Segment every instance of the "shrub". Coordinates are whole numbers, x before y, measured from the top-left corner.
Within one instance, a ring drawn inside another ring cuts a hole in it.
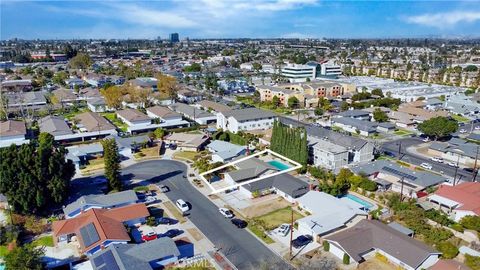
[[[132,189],[136,192],[145,192],[149,191],[149,187],[145,186],[138,186],[136,187],[135,187]]]
[[[473,270],[480,270],[480,257],[468,255],[469,254],[465,254],[465,264]]]
[[[439,242],[441,243],[437,244],[437,248],[441,253],[442,251],[442,257],[446,259],[450,259],[454,258],[458,255],[459,251],[457,247],[450,242],[446,241],[444,242]]]
[[[350,264],[350,257],[349,255],[345,253],[343,256],[343,264],[347,265]]]
[[[479,232],[480,232],[480,216],[466,216],[461,219],[460,224],[466,229],[475,230]]]
[[[155,217],[151,216],[147,218],[146,225],[151,226],[156,226],[156,222]]]
[[[323,241],[323,250],[328,252],[330,248],[330,245],[328,241]]]
[[[464,229],[462,225],[458,223],[453,223],[455,224],[450,225],[450,229],[451,228],[459,232],[463,233],[464,231]]]

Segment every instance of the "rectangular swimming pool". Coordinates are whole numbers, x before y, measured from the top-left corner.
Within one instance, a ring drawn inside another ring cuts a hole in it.
[[[272,160],[267,163],[273,166],[282,171],[290,168],[291,167],[281,162],[276,160]]]
[[[349,199],[364,206],[366,210],[370,210],[375,206],[369,202],[362,199],[356,196],[351,194],[346,194],[348,195],[342,196]]]

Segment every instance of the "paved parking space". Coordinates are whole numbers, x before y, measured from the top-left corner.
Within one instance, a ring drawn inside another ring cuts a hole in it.
[[[274,240],[279,243],[287,250],[289,250],[290,242],[290,233],[289,233],[285,236],[279,234],[274,231],[270,231],[272,232],[269,232],[269,236]],[[303,247],[299,249],[293,248],[293,255],[295,256],[302,255],[320,247],[321,246],[319,242],[314,241]],[[295,229],[293,232],[293,239],[295,239],[299,236],[303,234]]]
[[[234,191],[227,194],[223,193],[219,194],[219,196],[225,203],[225,204],[229,205],[234,208],[238,209],[242,209],[250,206],[251,204],[251,200],[248,196],[237,190],[238,191]]]

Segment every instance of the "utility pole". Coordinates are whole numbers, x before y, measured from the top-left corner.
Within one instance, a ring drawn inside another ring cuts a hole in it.
[[[404,177],[401,177],[401,187],[400,202],[404,201],[403,200],[403,196],[404,182]]]
[[[292,260],[293,259],[292,248],[293,235],[293,231],[294,227],[293,228],[294,219],[293,206],[292,204],[291,211],[291,216],[290,233],[290,244],[289,248],[290,252],[290,260]]]
[[[400,159],[401,151],[401,142],[398,143],[399,146],[398,151],[399,157]]]
[[[476,154],[474,165],[472,173],[472,182],[475,182],[477,173],[478,173],[477,163],[478,159],[479,149],[480,145],[477,145],[477,149]],[[472,126],[473,128],[473,125]]]
[[[456,184],[456,179],[458,170],[459,164],[460,155],[458,155],[457,163],[456,164],[455,169],[455,173],[453,182],[453,186],[457,185]]]

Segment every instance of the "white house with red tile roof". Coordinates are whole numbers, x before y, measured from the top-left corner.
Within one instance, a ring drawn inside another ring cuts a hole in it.
[[[454,220],[457,221],[461,220],[464,216],[473,215],[480,216],[480,183],[476,182],[466,182],[453,186],[445,184],[440,185],[438,189],[434,194],[429,196],[428,199],[430,202],[435,203],[442,207],[443,210],[453,211],[454,215]]]

